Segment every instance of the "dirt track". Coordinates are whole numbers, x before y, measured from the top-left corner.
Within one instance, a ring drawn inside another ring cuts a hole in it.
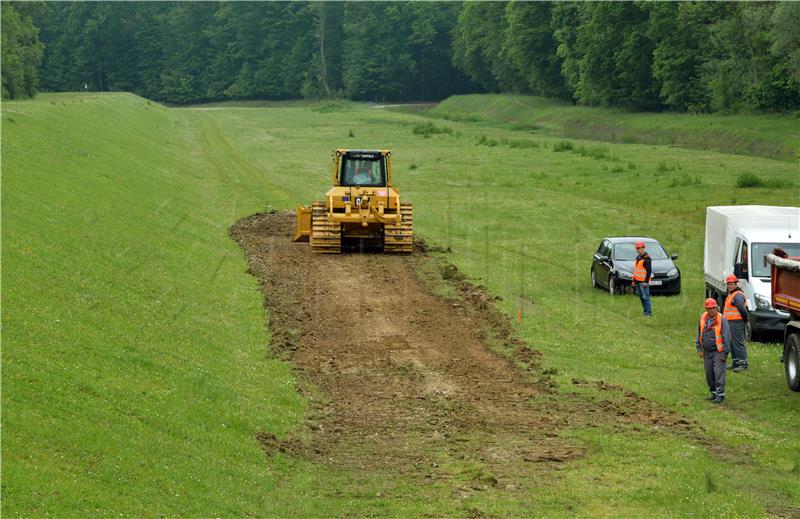
[[[576,380],[573,384],[594,386],[599,396],[594,399],[556,392],[547,374],[537,364],[538,355],[513,336],[507,320],[495,310],[492,300],[478,289],[460,281],[453,282],[458,300],[437,298],[419,278],[420,262],[435,261],[421,251],[410,257],[371,254],[313,255],[308,244],[291,244],[294,214],[258,214],[239,221],[230,232],[244,250],[252,273],[262,285],[272,333],[271,354],[292,361],[313,408],[303,428],[291,439],[279,441],[266,431],[258,436],[267,455],[278,450],[344,468],[405,474],[438,479],[452,476],[442,466],[454,463],[475,463],[485,468],[475,479],[473,489],[493,487],[511,492],[555,470],[562,462],[583,456],[586,447],[558,436],[569,425],[651,426],[700,440],[697,425],[617,386]]]

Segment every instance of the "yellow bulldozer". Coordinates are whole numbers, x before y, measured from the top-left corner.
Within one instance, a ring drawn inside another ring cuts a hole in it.
[[[392,185],[391,151],[387,150],[359,150],[337,149],[332,152],[333,160],[332,180],[334,186],[325,194],[325,201],[313,203],[311,207],[297,207],[297,226],[292,242],[309,242],[313,252],[340,253],[343,247],[379,248],[388,253],[411,253],[413,249],[413,216],[411,203],[401,201],[399,192]]]

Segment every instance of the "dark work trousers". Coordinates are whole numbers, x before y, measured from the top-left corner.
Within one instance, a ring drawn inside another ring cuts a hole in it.
[[[714,350],[705,349],[703,359],[706,378],[710,392],[719,397],[725,397],[726,370],[726,361],[727,353]]]
[[[745,340],[745,321],[741,320],[730,320],[728,321],[731,334],[731,343],[732,363],[734,368],[738,367],[747,368],[748,366],[748,361]]]
[[[652,307],[651,303],[650,294],[649,284],[645,283],[636,283],[635,288],[636,292],[640,299],[642,306],[644,316],[652,316]]]

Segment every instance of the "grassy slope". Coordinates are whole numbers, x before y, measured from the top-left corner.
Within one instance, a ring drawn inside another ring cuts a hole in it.
[[[773,506],[800,506],[800,447],[790,438],[800,426],[800,401],[786,389],[774,345],[753,345],[751,373],[730,380],[728,406],[713,410],[701,400],[705,393],[700,364],[692,352],[691,333],[702,299],[702,234],[704,207],[712,203],[798,204],[797,168],[787,162],[641,145],[601,145],[576,142],[573,151],[554,151],[555,140],[502,129],[447,122],[455,132],[426,138],[411,131],[418,117],[349,105],[318,109],[297,107],[167,110],[128,95],[43,96],[34,102],[3,104],[3,284],[4,372],[3,511],[11,515],[111,513],[337,515],[468,515],[477,512],[522,515],[533,509],[549,515],[668,515],[756,515]],[[302,407],[285,366],[263,358],[265,336],[258,293],[225,229],[235,218],[267,207],[286,208],[318,198],[328,184],[328,152],[336,146],[393,148],[399,185],[415,203],[418,227],[430,242],[454,247],[447,258],[502,297],[509,316],[522,309],[521,334],[544,355],[564,391],[593,391],[572,386],[572,377],[621,383],[702,423],[710,437],[731,448],[744,445],[725,463],[680,437],[632,428],[571,429],[564,432],[588,442],[591,454],[533,490],[526,502],[505,502],[501,488],[459,497],[459,467],[453,469],[455,479],[424,486],[390,474],[377,478],[349,471],[332,472],[280,454],[265,463],[251,435],[260,428],[282,436],[296,423]],[[654,321],[641,322],[638,301],[631,297],[612,298],[588,286],[588,260],[602,235],[631,232],[653,234],[679,255],[686,289],[679,298],[656,298]],[[793,185],[790,189],[736,190],[731,179],[746,171]],[[484,146],[487,137],[509,145]]]
[[[557,136],[598,140],[611,142],[671,145],[695,149],[707,149],[725,152],[791,160],[797,158],[800,151],[800,117],[796,114],[784,116],[767,115],[691,115],[668,113],[635,113],[603,108],[578,107],[558,101],[531,96],[509,95],[464,95],[450,97],[432,109],[430,115],[451,119],[502,124]]]
[[[194,121],[137,97],[125,95],[41,95],[35,101],[3,103],[3,430],[3,511],[9,515],[52,514],[64,516],[160,514],[227,515],[269,510],[268,483],[263,477],[263,456],[252,434],[261,428],[281,434],[293,426],[302,405],[287,366],[264,358],[266,338],[258,286],[244,273],[246,266],[236,245],[226,236],[229,222],[264,206],[259,194],[269,188],[255,177],[206,161],[207,143],[197,139]]]

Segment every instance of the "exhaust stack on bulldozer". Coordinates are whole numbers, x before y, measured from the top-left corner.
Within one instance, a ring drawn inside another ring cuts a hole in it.
[[[333,187],[325,194],[325,201],[313,203],[311,207],[297,207],[297,226],[292,242],[309,242],[313,252],[338,253],[342,251],[342,243],[357,242],[371,248],[380,248],[389,253],[410,253],[413,249],[413,215],[411,203],[400,201],[400,194],[392,185],[391,151],[385,150],[356,150],[338,149],[333,151]]]

